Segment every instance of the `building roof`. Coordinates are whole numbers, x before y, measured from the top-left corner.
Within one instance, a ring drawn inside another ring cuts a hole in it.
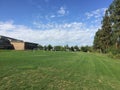
[[[6,39],[10,41],[11,42],[24,42],[24,41],[12,38],[0,35],[0,39]]]

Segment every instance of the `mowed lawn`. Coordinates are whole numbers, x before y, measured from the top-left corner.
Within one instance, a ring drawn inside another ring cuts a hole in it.
[[[90,53],[75,52],[77,53],[69,52],[57,52],[37,51],[0,51],[0,90],[120,90],[120,60],[111,59],[106,55]]]

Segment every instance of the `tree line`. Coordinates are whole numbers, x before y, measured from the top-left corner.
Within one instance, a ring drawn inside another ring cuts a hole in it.
[[[102,24],[101,29],[98,30],[95,35],[94,40],[94,45],[93,43],[94,50],[104,53],[108,53],[110,52],[114,53],[112,52],[120,53],[120,0],[114,0],[107,10],[106,11],[102,21]]]
[[[76,45],[77,46],[69,46],[67,45],[63,46],[57,45],[59,46],[53,46],[49,44],[50,45],[41,46],[43,45],[38,45],[38,49],[40,50],[51,51],[70,51],[75,52],[80,51],[87,52],[91,52],[92,51],[92,47],[90,46],[82,46],[80,47]]]

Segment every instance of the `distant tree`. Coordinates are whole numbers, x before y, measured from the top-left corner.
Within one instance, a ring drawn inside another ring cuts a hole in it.
[[[43,50],[43,46],[42,45],[38,45],[38,49]]]
[[[81,51],[86,52],[88,51],[87,47],[83,46],[81,47]]]
[[[47,48],[49,51],[53,49],[52,45],[49,44]]]
[[[90,46],[82,46],[81,49],[81,51],[86,52],[92,52],[92,47]]]
[[[47,46],[45,45],[43,49],[46,51],[48,50]]]
[[[65,51],[65,48],[62,46],[54,46],[54,50],[57,51]]]
[[[67,45],[64,46],[65,51],[69,51],[70,49],[71,48]]]
[[[79,47],[77,45],[75,46],[74,47],[75,52],[76,51],[80,51]]]
[[[72,45],[70,49],[72,51],[74,51],[74,47]]]

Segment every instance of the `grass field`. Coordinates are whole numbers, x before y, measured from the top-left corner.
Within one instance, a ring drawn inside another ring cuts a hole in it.
[[[120,90],[120,60],[114,60],[110,58],[105,55],[89,53],[84,53],[78,52],[74,53],[70,52],[55,52],[35,51],[0,51],[0,90]]]

